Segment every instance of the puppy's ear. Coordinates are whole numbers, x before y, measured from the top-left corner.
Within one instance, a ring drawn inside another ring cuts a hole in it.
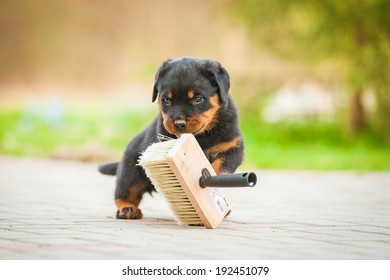
[[[223,68],[219,62],[215,61],[208,60],[205,64],[205,69],[207,74],[204,76],[209,79],[212,84],[217,87],[220,100],[223,104],[226,101],[230,87],[230,78],[228,72]]]
[[[220,67],[219,71],[215,74],[217,83],[218,84],[219,92],[218,91],[221,101],[224,103],[226,101],[230,87],[230,78],[228,72],[222,67]]]
[[[165,61],[159,68],[155,76],[155,81],[153,89],[152,102],[154,102],[157,98],[159,90],[159,88],[158,87],[161,81],[164,77],[168,70],[169,70],[170,66],[172,60],[168,59],[170,60]]]
[[[153,88],[153,92],[152,101],[153,103],[157,98],[158,94],[158,90],[156,86],[156,83]]]

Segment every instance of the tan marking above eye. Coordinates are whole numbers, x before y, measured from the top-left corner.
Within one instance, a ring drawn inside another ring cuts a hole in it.
[[[195,95],[195,92],[193,90],[189,90],[187,94],[189,99],[193,99]]]

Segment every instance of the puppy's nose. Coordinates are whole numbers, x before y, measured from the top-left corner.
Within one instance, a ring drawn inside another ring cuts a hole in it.
[[[185,116],[180,114],[180,115],[175,116],[174,120],[174,124],[177,130],[178,129],[180,131],[184,129],[186,126],[186,120]]]

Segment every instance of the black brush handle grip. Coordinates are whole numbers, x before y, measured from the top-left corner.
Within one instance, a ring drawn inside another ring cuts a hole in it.
[[[252,172],[242,173],[238,173],[225,175],[221,175],[211,176],[208,170],[206,168],[202,170],[202,176],[200,177],[199,184],[202,188],[209,187],[219,187],[224,188],[224,187],[228,188],[233,187],[254,187],[257,182],[257,178],[256,174]]]

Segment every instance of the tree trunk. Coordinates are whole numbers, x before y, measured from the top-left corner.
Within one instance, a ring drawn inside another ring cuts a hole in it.
[[[350,103],[349,114],[349,118],[348,129],[349,135],[351,138],[355,138],[357,134],[361,131],[364,125],[365,121],[365,116],[364,109],[362,101],[362,97],[363,93],[361,89],[360,89],[354,94],[353,95]]]
[[[378,133],[386,143],[390,144],[390,86],[384,83],[380,85],[377,85],[376,89],[377,99],[377,112],[376,116],[377,126]]]

